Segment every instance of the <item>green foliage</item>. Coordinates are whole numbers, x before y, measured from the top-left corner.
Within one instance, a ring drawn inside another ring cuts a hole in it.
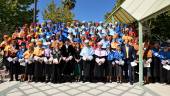
[[[107,12],[104,17],[106,22],[111,13],[117,9],[125,0],[116,0],[115,3],[115,4],[111,12]]]
[[[43,16],[45,20],[52,20],[54,22],[69,22],[73,20],[74,15],[68,7],[57,7],[54,1],[55,0],[51,0],[53,1],[48,5],[47,9],[44,10]]]
[[[105,21],[106,21],[110,14],[110,12],[107,12],[104,17]]]
[[[167,41],[165,40],[170,39],[170,28],[169,30],[170,26],[170,17],[169,13],[170,11],[168,12],[167,12],[157,16],[156,18],[151,19],[152,29],[151,30],[151,34],[153,34],[162,39],[162,41]]]
[[[117,0],[115,6],[117,8],[126,0]]]
[[[72,10],[75,6],[76,0],[63,0],[62,2],[65,8],[69,8],[67,9]]]
[[[0,33],[1,35],[5,33],[5,34],[9,34],[14,31],[16,26],[21,26],[25,23],[29,23],[28,24],[32,22],[33,18],[33,9],[31,9],[31,6],[34,2],[34,0],[0,0]]]
[[[49,19],[53,21],[53,22],[57,22],[57,18],[56,20],[57,16],[56,13],[58,9],[57,8],[55,4],[54,0],[52,0],[52,1],[48,6],[46,10],[45,8],[43,15],[44,19],[48,20]]]

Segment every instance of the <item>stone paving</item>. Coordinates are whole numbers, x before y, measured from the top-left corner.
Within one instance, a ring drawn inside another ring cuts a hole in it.
[[[101,83],[90,83],[88,82],[84,83],[80,82],[68,83],[57,84],[47,83],[38,83],[30,82],[32,83],[22,82],[13,81],[11,82],[5,82],[1,84],[0,85],[0,96],[169,96],[170,92],[165,90],[170,90],[170,86],[168,85],[155,84],[151,84],[141,87],[138,86],[138,84],[131,85],[128,83],[126,83],[118,84],[114,82],[112,83],[105,83],[107,84]]]

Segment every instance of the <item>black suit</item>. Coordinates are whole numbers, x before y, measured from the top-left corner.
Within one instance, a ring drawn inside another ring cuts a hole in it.
[[[60,50],[61,51],[61,55],[64,57],[67,57],[75,55],[74,54],[74,49],[72,45],[68,45],[68,49],[66,46],[67,45],[63,45]]]
[[[73,64],[73,59],[71,60],[67,62],[66,62],[63,60],[61,60],[60,64],[61,62],[61,73],[67,75],[71,75],[69,74],[73,73],[73,69],[74,65],[73,66],[74,62]],[[63,45],[60,50],[61,52],[61,56],[64,57],[68,58],[70,56],[74,56],[74,51],[75,53],[73,46],[72,45],[68,45],[68,47],[65,46],[67,45]]]
[[[125,79],[128,80],[132,85],[133,83],[135,78],[134,75],[134,67],[131,66],[131,62],[133,62],[136,58],[134,47],[128,44],[123,46],[122,47],[122,51],[124,55],[125,59],[124,57],[125,63],[124,67],[125,75]],[[126,50],[126,47],[128,47],[128,50]],[[127,52],[125,51],[128,51],[128,55],[127,57]],[[129,75],[128,73],[129,70]]]

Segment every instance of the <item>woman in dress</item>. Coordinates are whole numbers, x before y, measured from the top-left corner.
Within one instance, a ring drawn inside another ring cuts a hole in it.
[[[117,83],[122,83],[122,82],[123,68],[122,68],[124,64],[124,60],[123,62],[124,57],[123,52],[121,50],[120,45],[118,45],[114,54],[115,61],[116,75],[117,79]]]
[[[80,52],[81,52],[80,43],[76,42],[75,48],[75,52],[74,57],[75,61],[74,72],[73,71],[75,78],[76,82],[79,82],[80,81],[81,71],[80,65],[81,67],[80,63],[81,65],[81,61]]]

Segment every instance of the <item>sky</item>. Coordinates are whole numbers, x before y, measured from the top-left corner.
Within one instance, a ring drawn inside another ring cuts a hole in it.
[[[75,15],[74,19],[76,20],[85,21],[94,21],[98,22],[100,21],[104,21],[104,17],[105,13],[111,11],[114,5],[115,1],[116,0],[76,0],[76,5],[74,9],[72,10]],[[42,14],[45,8],[47,8],[47,5],[52,1],[50,0],[39,0],[38,4],[38,8],[40,11],[38,15],[39,22],[43,22],[43,18]],[[59,6],[61,5],[60,1],[62,0],[55,0],[56,5]]]

